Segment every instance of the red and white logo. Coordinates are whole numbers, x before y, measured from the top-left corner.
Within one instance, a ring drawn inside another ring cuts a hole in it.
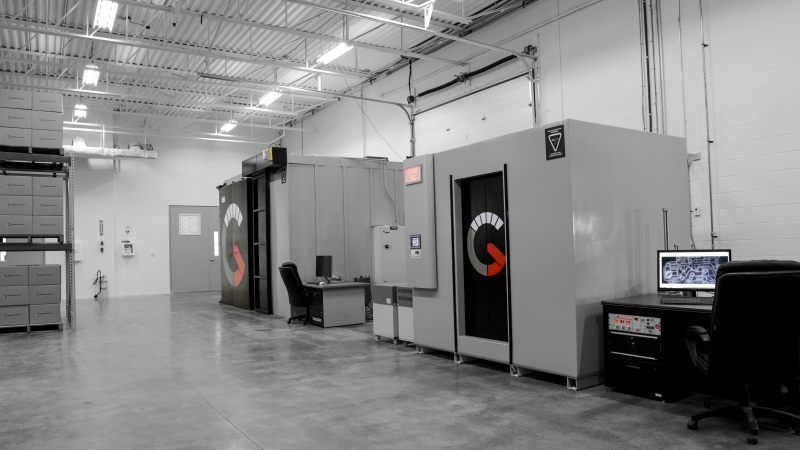
[[[504,223],[495,213],[485,212],[477,215],[472,222],[468,231],[467,242],[467,250],[469,259],[472,265],[477,272],[485,276],[493,276],[499,273],[506,264],[506,257],[504,253],[492,243],[486,243],[486,252],[495,260],[490,264],[485,264],[479,260],[475,251],[475,239],[476,233],[481,226],[491,226],[499,231],[502,227]]]
[[[229,223],[233,220],[241,227],[243,218],[239,207],[233,202],[227,210],[224,218],[222,234],[223,262],[223,266],[227,279],[232,286],[238,286],[241,282],[244,276],[245,270],[245,262],[242,257],[237,243],[233,243],[233,256],[238,266],[237,270],[233,272],[227,259],[227,244]]]

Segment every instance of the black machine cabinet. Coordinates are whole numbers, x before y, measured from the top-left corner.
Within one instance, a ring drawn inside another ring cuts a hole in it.
[[[708,327],[711,319],[711,307],[696,305],[660,305],[660,295],[652,294],[603,301],[604,349],[605,385],[612,389],[669,402],[674,401],[702,390],[705,382],[699,370],[694,367],[686,347],[685,333],[688,328],[695,325]]]

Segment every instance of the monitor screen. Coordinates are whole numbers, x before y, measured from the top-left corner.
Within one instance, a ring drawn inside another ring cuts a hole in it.
[[[332,256],[328,255],[316,256],[316,277],[324,277],[328,278],[332,277]]]
[[[691,251],[658,251],[658,290],[714,290],[718,266],[731,260],[731,250],[695,250]]]

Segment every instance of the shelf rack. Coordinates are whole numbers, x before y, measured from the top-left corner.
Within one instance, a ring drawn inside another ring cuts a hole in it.
[[[65,252],[66,292],[66,324],[71,329],[76,329],[75,278],[74,241],[74,155],[65,156],[31,153],[17,153],[0,151],[0,173],[7,175],[48,176],[62,176],[65,182],[66,192],[65,218],[64,222],[66,230],[63,242],[30,242],[26,243],[0,242],[0,250],[5,252],[38,251],[54,251]],[[12,235],[5,238],[14,238]]]

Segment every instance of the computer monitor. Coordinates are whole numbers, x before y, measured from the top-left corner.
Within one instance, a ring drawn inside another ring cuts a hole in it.
[[[332,276],[332,255],[318,255],[316,258],[316,277],[323,277],[329,280]]]
[[[663,291],[670,290],[690,291],[701,290],[715,290],[717,270],[721,264],[731,261],[731,250],[692,250],[658,251],[658,289]]]

